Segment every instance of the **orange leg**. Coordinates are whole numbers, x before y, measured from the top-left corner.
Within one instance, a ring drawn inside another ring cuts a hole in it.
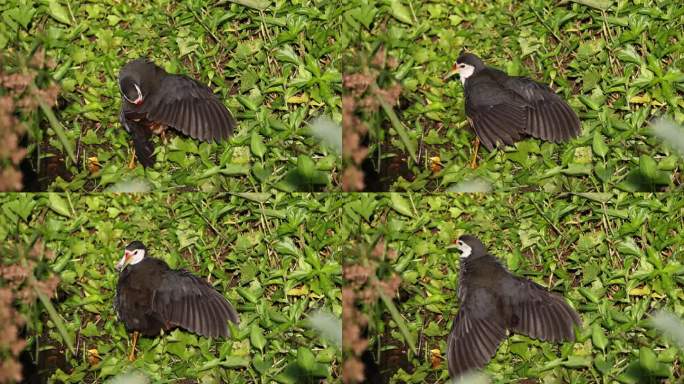
[[[135,349],[139,335],[139,333],[138,331],[134,331],[133,335],[133,339],[132,346],[130,353],[128,357],[128,360],[132,362],[133,361],[135,360]]]
[[[136,154],[135,149],[133,149],[132,152],[131,158],[128,164],[128,168],[130,169],[134,169],[136,166],[136,160],[135,162]]]
[[[474,148],[472,154],[470,165],[470,166],[473,170],[477,168],[477,157],[479,149],[480,144],[480,140],[477,136],[473,144]]]

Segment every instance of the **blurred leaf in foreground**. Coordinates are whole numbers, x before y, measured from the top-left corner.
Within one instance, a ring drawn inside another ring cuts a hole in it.
[[[111,192],[134,193],[142,193],[151,191],[151,184],[144,179],[140,178],[133,179],[122,181],[108,187],[104,192]]]
[[[141,372],[127,372],[129,373],[122,374],[115,377],[108,381],[109,384],[149,384],[150,380]]]
[[[486,180],[481,178],[476,178],[471,180],[465,181],[451,186],[445,191],[450,192],[473,193],[486,193],[491,192],[492,188],[490,183]]]
[[[308,323],[310,327],[319,332],[322,337],[335,345],[335,346],[340,347],[342,343],[342,325],[340,319],[330,313],[323,311],[318,311],[309,316]]]
[[[329,118],[325,116],[320,116],[313,120],[310,127],[310,130],[313,136],[320,140],[324,144],[333,150],[338,154],[340,154],[342,150],[342,129],[340,125]]]
[[[658,118],[652,125],[652,130],[655,135],[668,145],[677,151],[680,155],[684,156],[684,127],[666,118]]]
[[[652,318],[652,323],[653,327],[659,330],[667,337],[675,342],[680,348],[684,349],[684,322],[676,316],[666,311],[660,311]]]
[[[461,376],[457,379],[453,379],[448,383],[455,384],[486,384],[490,383],[488,376],[482,373],[469,372]]]

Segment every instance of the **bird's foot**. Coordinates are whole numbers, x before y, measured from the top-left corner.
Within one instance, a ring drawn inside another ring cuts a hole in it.
[[[133,338],[132,347],[128,357],[128,360],[131,362],[135,361],[136,357],[135,356],[135,349],[137,342],[139,334],[139,332],[135,331],[133,334]]]
[[[134,169],[136,167],[136,163],[135,159],[136,155],[135,149],[133,149],[132,154],[130,160],[128,164],[128,168],[130,169]]]
[[[477,157],[479,150],[480,142],[479,138],[476,137],[476,138],[473,144],[474,150],[473,148],[470,164],[471,169],[475,169],[478,167],[477,162]]]

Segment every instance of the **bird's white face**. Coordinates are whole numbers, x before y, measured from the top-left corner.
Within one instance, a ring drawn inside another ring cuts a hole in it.
[[[458,66],[458,70],[459,78],[463,85],[465,82],[469,77],[473,75],[475,68],[474,66],[464,63],[458,63],[457,66]]]
[[[464,242],[460,240],[457,240],[456,244],[456,248],[457,248],[461,251],[461,255],[460,257],[461,259],[465,259],[469,257],[472,253],[472,249],[469,245]]]
[[[133,89],[125,88],[123,84],[120,83],[120,87],[122,96],[124,97],[126,101],[133,104],[138,105],[142,103],[144,98],[141,90],[137,83],[128,84],[133,86]]]
[[[125,267],[129,265],[133,265],[139,263],[144,258],[145,254],[145,249],[138,249],[131,251],[125,250],[124,255],[120,261],[116,265],[116,270],[122,271]]]

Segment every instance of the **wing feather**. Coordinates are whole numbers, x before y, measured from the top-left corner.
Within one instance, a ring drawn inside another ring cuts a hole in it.
[[[503,86],[508,90],[516,94],[528,103],[530,110],[530,123],[525,127],[524,132],[534,137],[555,142],[563,142],[579,135],[580,131],[579,118],[569,105],[549,87],[525,77],[499,77],[503,82]]]
[[[449,373],[452,378],[458,377],[468,371],[482,368],[492,358],[506,334],[505,324],[495,314],[495,298],[484,290],[478,288],[470,292],[465,298],[454,321],[448,340],[447,358]]]
[[[228,335],[227,321],[240,322],[236,311],[224,297],[205,281],[183,270],[167,272],[160,286],[155,292],[154,302],[152,303],[153,309],[161,314],[164,320],[201,335],[211,337]]]
[[[229,111],[209,88],[186,76],[170,75],[162,79],[160,87],[154,95],[157,100],[150,100],[143,104],[142,109],[152,121],[159,122],[177,129],[187,135],[200,140],[208,141],[213,140],[218,142],[230,136],[235,126],[235,122]]]
[[[563,298],[548,291],[534,282],[521,278],[515,278],[518,292],[514,295],[516,299],[512,299],[513,318],[520,320],[508,325],[513,331],[546,341],[560,342],[568,340],[574,341],[574,326],[581,326],[581,320],[577,312],[568,305]]]

